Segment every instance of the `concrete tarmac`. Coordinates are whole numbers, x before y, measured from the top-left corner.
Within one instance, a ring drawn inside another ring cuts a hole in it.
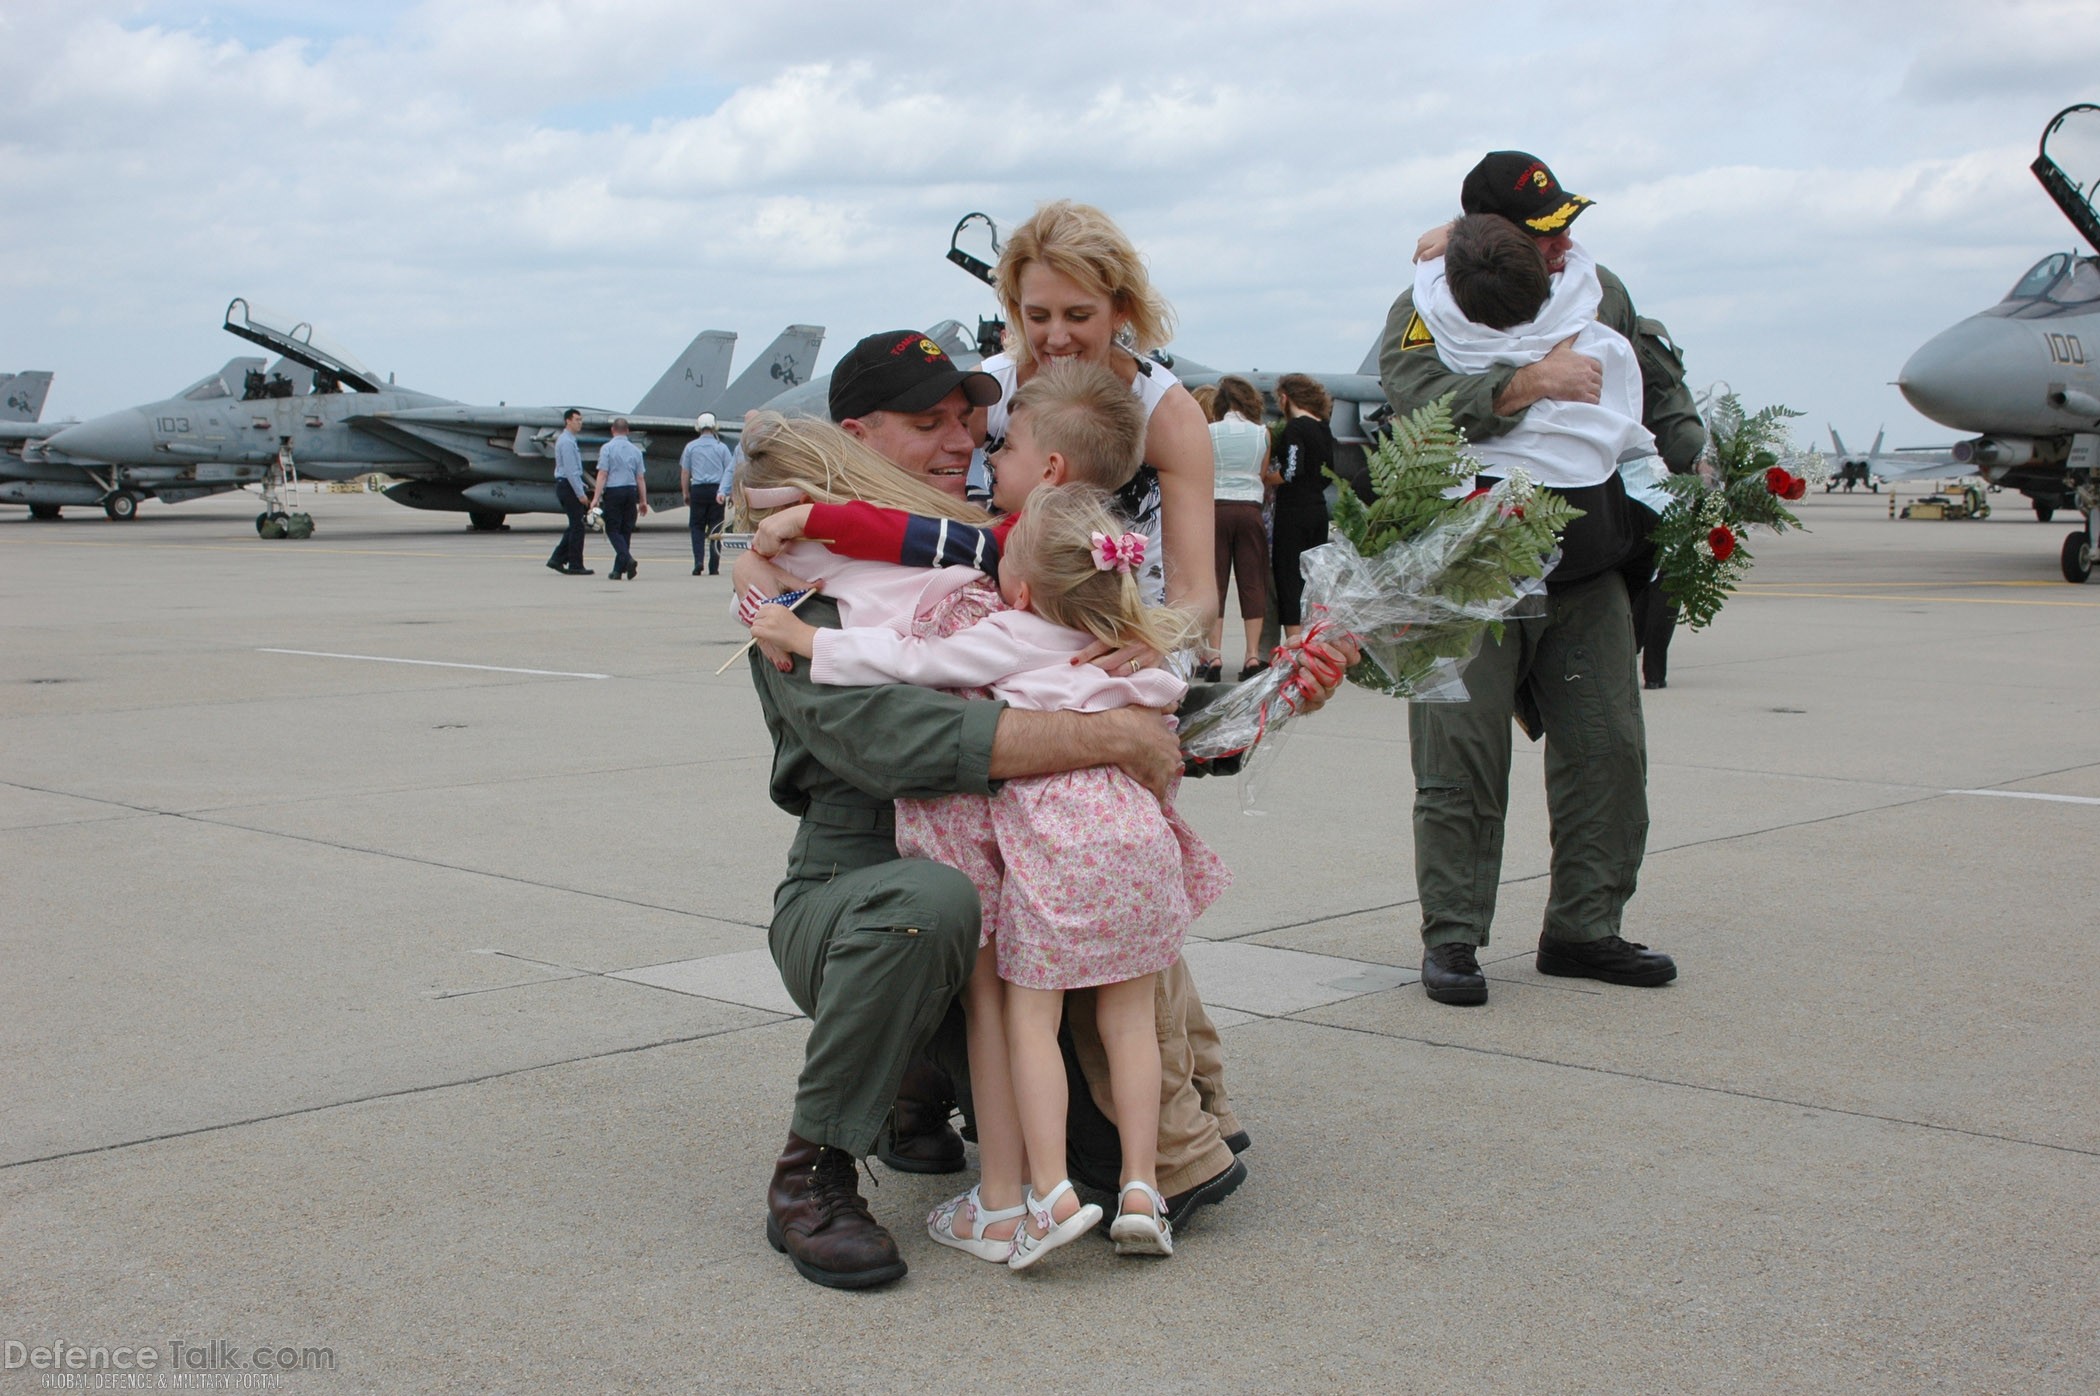
[[[769,749],[744,669],[712,674],[739,641],[723,578],[693,578],[682,511],[643,527],[640,578],[562,577],[543,569],[555,520],[488,535],[366,495],[302,495],[320,525],[310,541],[258,541],[251,496],[40,524],[0,511],[0,956],[0,1341],[0,1392],[58,1389],[32,1348],[151,1346],[158,1371],[280,1391],[1835,1392],[2089,1392],[2100,1386],[2099,980],[2100,589],[2058,579],[2063,523],[2040,526],[2007,495],[1988,522],[1895,522],[1865,493],[1805,500],[1806,535],[1755,539],[1758,570],[1710,631],[1677,636],[1667,690],[1646,694],[1654,830],[1626,934],[1676,955],[1681,979],[1654,991],[1542,978],[1531,966],[1548,858],[1538,748],[1521,746],[1486,1007],[1439,1007],[1419,991],[1404,709],[1356,690],[1292,732],[1245,809],[1234,781],[1190,782],[1181,805],[1238,876],[1187,952],[1224,1032],[1230,1090],[1254,1140],[1248,1185],[1189,1227],[1172,1261],[1127,1261],[1089,1240],[1020,1278],[933,1245],[918,1221],[958,1183],[883,1170],[867,1190],[912,1267],[895,1287],[844,1295],[802,1282],[762,1237],[764,1183],[783,1136],[805,1028],[773,977],[762,931],[793,823],[764,798]]]

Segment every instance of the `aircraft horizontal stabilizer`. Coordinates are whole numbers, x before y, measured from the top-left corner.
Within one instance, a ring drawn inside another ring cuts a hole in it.
[[[732,331],[708,330],[699,334],[633,409],[634,415],[691,418],[711,409],[727,385],[737,337]]]
[[[725,424],[766,403],[778,395],[809,380],[825,334],[823,326],[791,325],[729,386],[712,409]]]

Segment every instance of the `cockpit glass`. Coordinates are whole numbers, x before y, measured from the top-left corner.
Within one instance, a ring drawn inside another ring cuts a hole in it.
[[[2049,299],[2060,304],[2085,306],[2094,301],[2100,301],[2100,266],[2093,257],[2076,259],[2069,275],[2059,280],[2048,292]]]
[[[2042,297],[2063,274],[2072,259],[2067,253],[2056,253],[2044,258],[2028,271],[2005,297],[2006,301],[2023,301]]]

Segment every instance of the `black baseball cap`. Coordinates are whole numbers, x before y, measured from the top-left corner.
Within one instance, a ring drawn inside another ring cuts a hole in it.
[[[1461,206],[1467,214],[1497,214],[1512,220],[1533,234],[1548,236],[1565,232],[1578,214],[1593,203],[1591,199],[1566,192],[1546,164],[1528,153],[1517,151],[1490,152],[1466,175],[1461,192]]]
[[[938,344],[919,330],[893,330],[864,337],[833,368],[829,388],[829,414],[834,423],[862,417],[877,411],[916,413],[930,410],[960,386],[973,406],[990,406],[1003,394],[997,379],[983,372],[960,370]]]

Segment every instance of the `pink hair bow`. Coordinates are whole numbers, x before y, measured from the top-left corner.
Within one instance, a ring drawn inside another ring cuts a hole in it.
[[[1132,575],[1144,565],[1147,540],[1141,533],[1129,532],[1118,538],[1094,531],[1091,535],[1093,560],[1097,569],[1104,571],[1114,570]]]

